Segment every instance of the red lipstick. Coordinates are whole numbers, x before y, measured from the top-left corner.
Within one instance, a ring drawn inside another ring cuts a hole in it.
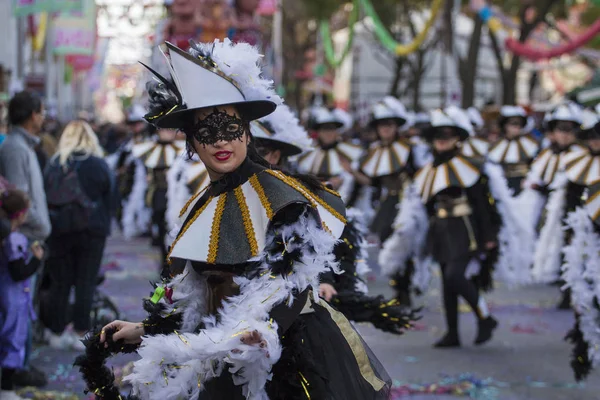
[[[225,151],[220,151],[216,153],[215,153],[214,157],[219,161],[226,161],[231,157],[232,153],[233,152]]]

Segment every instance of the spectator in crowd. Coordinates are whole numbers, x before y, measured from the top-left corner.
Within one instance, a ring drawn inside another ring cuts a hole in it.
[[[0,174],[4,177],[18,189],[24,191],[30,201],[27,217],[21,226],[20,231],[31,242],[38,241],[43,242],[50,233],[51,227],[48,212],[41,168],[34,148],[39,144],[38,136],[44,123],[45,111],[44,106],[40,98],[33,93],[26,91],[16,93],[10,101],[8,107],[8,121],[11,127],[4,141],[0,147]],[[44,386],[47,382],[45,374],[29,364],[27,356],[31,353],[28,351],[26,357],[23,369],[15,372],[12,377],[13,382],[18,386]],[[28,350],[30,348],[32,330],[29,326]]]
[[[43,125],[45,112],[41,99],[35,94],[25,91],[16,94],[10,101],[8,109],[8,117],[11,128],[4,142],[0,147],[0,174],[19,189],[25,192],[30,199],[31,203],[27,219],[21,228],[21,232],[31,240],[45,240],[50,233],[51,228],[49,218],[43,183],[42,172],[34,149],[39,143],[38,135]]]
[[[43,300],[41,306],[41,318],[49,330],[47,336],[51,346],[57,348],[72,348],[78,350],[85,349],[80,340],[90,328],[90,314],[95,287],[107,237],[110,232],[111,218],[114,202],[114,176],[103,158],[103,153],[97,137],[87,122],[80,120],[75,120],[66,125],[58,144],[58,151],[50,161],[44,173],[44,178],[53,230],[48,242],[50,255],[47,261],[46,273],[49,283],[47,301]],[[68,316],[69,296],[72,287],[75,287],[75,302],[71,321]],[[64,329],[72,321],[74,332],[68,332]]]
[[[29,205],[29,200],[24,192],[14,189],[7,189],[0,194],[0,219],[10,221],[10,232],[2,241],[2,253],[0,253],[0,289],[3,294],[0,298],[0,366],[2,370],[0,396],[1,400],[22,400],[14,391],[17,381],[15,377],[24,367],[28,338],[28,329],[35,314],[33,310],[32,295],[30,288],[32,275],[40,268],[44,250],[40,243],[36,241],[30,244],[28,239],[17,229],[25,222]]]

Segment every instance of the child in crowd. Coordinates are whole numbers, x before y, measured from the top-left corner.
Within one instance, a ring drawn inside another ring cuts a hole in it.
[[[0,365],[2,369],[0,399],[5,400],[17,400],[21,398],[14,392],[13,376],[16,371],[23,368],[28,330],[29,320],[36,318],[32,305],[30,286],[30,277],[39,269],[44,253],[43,247],[36,241],[30,247],[27,238],[17,230],[24,222],[27,216],[29,205],[29,199],[24,192],[14,189],[8,189],[0,193],[0,219],[10,221],[11,232],[2,241],[2,252],[0,256],[0,309]]]

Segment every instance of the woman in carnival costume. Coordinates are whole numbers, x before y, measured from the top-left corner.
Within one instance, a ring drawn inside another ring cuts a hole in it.
[[[423,132],[430,128],[431,124],[431,120],[429,114],[425,112],[410,112],[409,126],[406,131],[406,138],[412,146],[413,156],[413,161],[417,168],[421,168],[430,161],[432,157],[430,148],[427,142],[422,137]]]
[[[167,252],[166,237],[168,230],[165,216],[167,208],[167,200],[168,184],[167,175],[169,170],[173,165],[177,157],[180,156],[185,146],[184,142],[176,140],[176,131],[168,129],[159,129],[156,136],[145,142],[134,145],[132,149],[132,156],[142,162],[146,170],[147,184],[145,200],[145,205],[152,211],[152,244],[160,248],[161,251],[162,269],[163,274],[167,273],[168,269],[166,262]]]
[[[487,155],[488,160],[502,167],[510,188],[516,196],[521,193],[523,182],[529,171],[530,165],[537,154],[539,150],[539,145],[533,136],[529,134],[527,129],[529,120],[525,110],[520,106],[503,106],[500,110],[500,115],[498,119],[498,124],[503,137],[491,146]]]
[[[600,131],[595,130],[599,122],[597,114],[590,110],[584,110],[580,115],[582,123],[577,134],[578,141],[585,146],[584,150],[569,152],[562,161],[562,168],[564,168],[564,177],[558,178],[561,180],[560,185],[550,195],[548,211],[546,222],[540,234],[540,241],[536,250],[536,262],[534,266],[534,277],[538,280],[544,282],[556,282],[560,275],[560,265],[564,263],[564,255],[560,252],[556,252],[551,249],[542,249],[542,245],[558,245],[562,248],[569,245],[573,237],[573,230],[565,226],[564,222],[566,217],[584,204],[584,197],[585,189],[600,179]],[[562,299],[558,305],[559,309],[569,309],[571,305],[571,291],[568,286],[562,292]],[[540,265],[547,261],[550,265]]]
[[[400,137],[399,129],[407,123],[410,118],[403,104],[391,96],[387,96],[372,106],[369,126],[377,132],[378,141],[373,143],[357,164],[355,170],[347,169],[357,181],[364,185],[374,187],[379,196],[379,205],[370,227],[371,231],[377,235],[381,244],[393,233],[392,223],[397,213],[404,186],[407,185],[416,170],[413,160],[412,146],[408,141]],[[396,299],[405,306],[410,306],[410,280],[412,268],[411,264],[406,275],[394,277],[390,281],[396,292]]]
[[[151,112],[147,117],[160,127],[178,129],[186,133],[187,146],[196,151],[208,170],[211,182],[207,189],[193,197],[184,208],[184,223],[170,250],[170,259],[186,260],[184,271],[156,288],[153,298],[145,302],[151,316],[142,323],[115,321],[90,338],[87,357],[77,360],[91,389],[102,398],[115,397],[115,387],[105,380],[111,375],[107,368],[98,368],[96,361],[109,349],[133,350],[131,346],[139,344],[137,351],[141,358],[126,379],[133,387],[134,395],[146,399],[387,399],[389,395],[389,378],[346,318],[317,297],[318,275],[337,268],[332,249],[345,226],[344,205],[339,197],[309,177],[295,176],[273,169],[256,152],[248,123],[272,113],[282,101],[271,88],[271,82],[260,78],[258,50],[247,44],[233,45],[226,40],[209,44],[193,44],[187,53],[167,43],[175,86],[160,76],[161,82],[150,86]]]
[[[442,271],[444,305],[448,330],[444,337],[436,343],[436,347],[460,347],[458,331],[458,296],[463,297],[472,308],[478,321],[479,331],[474,344],[481,344],[490,340],[498,322],[490,315],[485,301],[479,291],[491,288],[491,269],[494,268],[501,279],[512,283],[521,281],[522,266],[527,258],[527,245],[515,251],[522,237],[516,216],[511,211],[510,194],[501,170],[497,167],[488,163],[483,165],[475,159],[461,155],[460,142],[468,138],[471,125],[466,113],[455,107],[432,112],[432,128],[425,134],[432,146],[434,160],[416,173],[413,184],[406,188],[395,224],[396,230],[384,245],[379,257],[379,263],[388,275],[405,274],[408,259],[414,259],[415,270],[411,284],[422,291],[426,289],[430,274],[429,267],[432,261],[439,263]]]
[[[365,280],[367,273],[371,271],[367,263],[367,245],[360,213],[350,207],[347,211],[347,222],[341,237],[334,247],[334,255],[342,273],[336,274],[330,271],[321,275],[321,283],[319,287],[319,293],[322,298],[333,303],[337,309],[349,319],[356,322],[367,322],[384,331],[400,334],[411,326],[411,321],[416,319],[416,314],[402,306],[397,300],[386,301],[383,296],[369,296]],[[251,130],[258,153],[272,165],[285,170],[290,168],[289,158],[298,155],[312,147],[311,143],[305,131],[286,105],[280,105],[275,112],[260,120],[251,122]]]
[[[143,118],[145,111],[141,105],[135,104],[127,115],[127,124],[131,127],[130,138],[120,146],[116,152],[106,157],[107,164],[115,171],[118,193],[120,198],[117,210],[117,219],[124,235],[127,239],[147,233],[151,223],[152,213],[146,204],[145,198],[148,185],[146,170],[143,161],[134,156],[132,152],[134,147],[146,141],[144,134],[148,131],[147,124]]]
[[[300,156],[298,160],[298,172],[314,175],[323,181],[329,182],[334,190],[338,191],[346,202],[350,199],[354,181],[352,177],[347,171],[350,165],[360,157],[363,151],[362,147],[342,141],[340,130],[345,126],[346,113],[341,110],[331,109],[319,106],[311,108],[308,125],[317,132],[317,140],[316,147],[311,151]]]
[[[581,187],[569,182],[577,177],[571,174],[565,174],[566,163],[573,155],[585,153],[585,148],[577,143],[581,123],[582,109],[574,103],[567,103],[557,107],[548,117],[549,136],[552,137],[552,145],[541,151],[532,164],[530,172],[525,183],[531,193],[535,194],[538,200],[535,208],[529,210],[534,219],[530,223],[539,227],[539,237],[535,249],[532,276],[535,282],[552,283],[559,281],[562,258],[561,250],[565,243],[564,220],[569,210],[576,207],[577,201],[573,204],[567,204],[581,194]],[[569,308],[568,293],[558,306],[561,308]]]

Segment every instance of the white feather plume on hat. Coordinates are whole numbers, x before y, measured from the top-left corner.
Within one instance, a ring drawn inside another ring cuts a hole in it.
[[[304,151],[308,150],[312,148],[312,142],[308,135],[307,131],[302,126],[298,119],[287,105],[282,104],[271,114],[259,120],[259,122],[265,122],[269,124],[273,131],[271,136],[268,139],[290,144],[298,147]]]

